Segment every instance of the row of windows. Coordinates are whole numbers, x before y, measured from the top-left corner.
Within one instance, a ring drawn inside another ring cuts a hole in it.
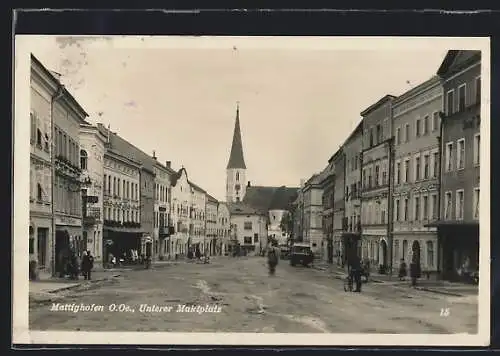
[[[363,224],[369,225],[382,224],[387,224],[387,210],[385,202],[377,202],[371,201],[363,204],[362,207],[362,215],[361,219]]]
[[[457,141],[455,146],[453,142],[447,142],[445,150],[445,172],[449,172],[455,169],[459,170],[465,168],[466,146],[465,142],[465,138],[462,138]],[[473,165],[480,165],[480,134],[476,134],[474,137],[473,150]],[[456,148],[454,151],[454,145]]]
[[[414,137],[417,139],[439,130],[440,122],[439,114],[437,111],[432,113],[432,115],[426,115],[422,118],[415,119]],[[395,131],[395,145],[399,145],[410,142],[411,135],[410,124],[406,122],[403,132],[401,131],[401,127],[397,127]]]
[[[458,112],[464,111],[466,107],[475,104],[480,103],[481,99],[481,80],[480,76],[475,79],[473,85],[474,93],[471,89],[467,94],[467,83],[464,83],[458,86],[458,88],[449,90],[446,94],[446,101],[445,105],[446,109],[446,113],[448,116]]]
[[[55,151],[57,156],[61,156],[69,160],[72,165],[76,166],[80,166],[79,155],[79,143],[72,138],[72,137],[56,126],[55,129]]]
[[[48,125],[46,120],[43,120],[43,126],[42,121],[34,110],[30,114],[30,126],[31,124],[30,133],[30,141],[31,145],[35,145],[39,149],[43,149],[47,152],[49,152],[50,142],[49,136],[50,138]]]
[[[168,191],[168,187],[161,184],[159,184],[155,183],[154,190],[155,188],[155,200],[157,201],[164,202],[168,202],[168,198],[169,194]]]
[[[104,207],[104,219],[107,220],[117,221],[124,222],[134,222],[138,223],[140,218],[139,210],[135,209],[122,209],[118,208]]]
[[[419,221],[436,220],[439,214],[438,209],[438,193],[433,193],[428,195],[417,195],[412,197],[411,199],[407,197],[403,198],[394,198],[394,221],[400,222],[403,221]]]
[[[138,183],[136,183],[108,175],[104,174],[104,191],[105,195],[116,196],[122,198],[129,199],[137,201],[139,200],[139,188]]]
[[[376,164],[374,168],[374,171],[372,167],[363,169],[363,188],[368,189],[381,186],[388,184],[387,175],[387,164],[380,165]]]
[[[350,157],[347,161],[347,167],[349,173],[358,169],[360,164],[360,154],[355,154],[354,156]]]
[[[435,151],[436,152],[427,152],[415,154],[413,160],[413,167],[411,158],[406,158],[402,164],[400,160],[396,161],[395,166],[395,178],[394,176],[395,185],[406,183],[418,182],[423,180],[437,178],[439,171],[439,152]]]
[[[380,255],[381,244],[374,241],[362,241],[362,255],[364,259],[368,259],[378,264],[381,256]],[[435,268],[435,241],[428,240],[425,244],[425,249],[420,255],[420,263],[426,268]],[[408,263],[411,252],[407,240],[403,240],[401,245],[399,239],[394,239],[394,260],[399,262],[401,259]]]
[[[77,216],[81,215],[81,191],[72,191],[69,186],[68,182],[64,179],[56,175],[55,184],[54,196],[55,200],[55,205],[54,207],[56,211],[66,214]]]
[[[244,243],[247,244],[252,244],[252,237],[250,236],[245,236],[244,239]],[[259,239],[258,234],[254,234],[253,241],[253,243],[258,243],[259,241]]]
[[[447,191],[444,196],[444,219],[447,220],[455,219],[456,220],[463,220],[464,218],[465,192],[463,188],[455,191],[455,204],[453,204],[453,192]],[[473,197],[472,202],[473,206],[472,213],[472,217],[477,220],[479,219],[480,197],[480,188],[473,188]]]
[[[169,217],[168,213],[160,212],[155,212],[154,221],[154,228],[163,227],[169,226]]]

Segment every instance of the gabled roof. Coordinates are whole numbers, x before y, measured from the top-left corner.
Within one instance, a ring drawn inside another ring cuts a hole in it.
[[[446,55],[437,72],[437,76],[444,77],[450,75],[454,68],[458,67],[460,71],[464,65],[468,65],[470,63],[481,59],[481,51],[477,50],[449,50]]]
[[[177,171],[177,172],[172,175],[171,180],[171,184],[172,186],[176,186],[177,181],[179,180],[182,175],[183,170],[184,171],[187,178],[187,172],[185,168],[183,167]]]
[[[261,210],[244,203],[240,202],[238,203],[227,203],[228,208],[230,213],[230,215],[256,215],[265,216],[267,215],[266,211]]]
[[[281,187],[250,186],[246,188],[245,197],[244,195],[243,203],[262,211],[275,210],[288,210],[290,206],[297,196],[299,188],[281,186]]]
[[[207,200],[208,201],[214,203],[219,203],[217,199],[214,197],[207,193],[206,192]]]
[[[232,169],[237,168],[242,169],[246,169],[243,152],[241,134],[239,116],[239,105],[237,108],[236,118],[231,149],[230,155],[227,167],[227,169]]]
[[[439,76],[435,75],[411,89],[405,92],[398,97],[394,100],[394,106],[396,106],[400,104],[408,99],[421,92],[433,87],[439,83],[440,83],[440,79]]]
[[[206,193],[206,191],[191,181],[188,180],[188,181],[192,188],[200,192],[205,193]]]
[[[361,112],[360,115],[364,117],[373,111],[387,102],[396,98],[396,96],[388,94],[387,94],[375,103],[370,106]]]

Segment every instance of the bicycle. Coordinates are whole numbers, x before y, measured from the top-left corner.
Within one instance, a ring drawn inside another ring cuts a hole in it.
[[[353,290],[353,278],[350,272],[345,278],[344,281],[344,291],[347,292],[352,292]]]

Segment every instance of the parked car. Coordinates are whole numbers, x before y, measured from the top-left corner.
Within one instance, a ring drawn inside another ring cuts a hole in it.
[[[290,263],[292,267],[298,264],[302,264],[303,266],[307,266],[312,264],[314,255],[308,243],[294,243],[291,248],[290,253]]]

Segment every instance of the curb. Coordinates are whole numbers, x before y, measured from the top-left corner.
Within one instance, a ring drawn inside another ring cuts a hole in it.
[[[119,274],[113,274],[113,275],[106,277],[102,277],[98,279],[94,279],[89,281],[83,281],[74,285],[69,286],[60,288],[50,291],[46,292],[49,293],[54,294],[63,291],[71,290],[80,287],[86,283],[93,284],[95,283],[104,281],[119,277],[121,275]]]
[[[465,295],[457,293],[445,291],[438,290],[434,289],[430,289],[426,287],[418,287],[418,285],[415,289],[428,292],[444,295],[459,297],[465,297]]]

